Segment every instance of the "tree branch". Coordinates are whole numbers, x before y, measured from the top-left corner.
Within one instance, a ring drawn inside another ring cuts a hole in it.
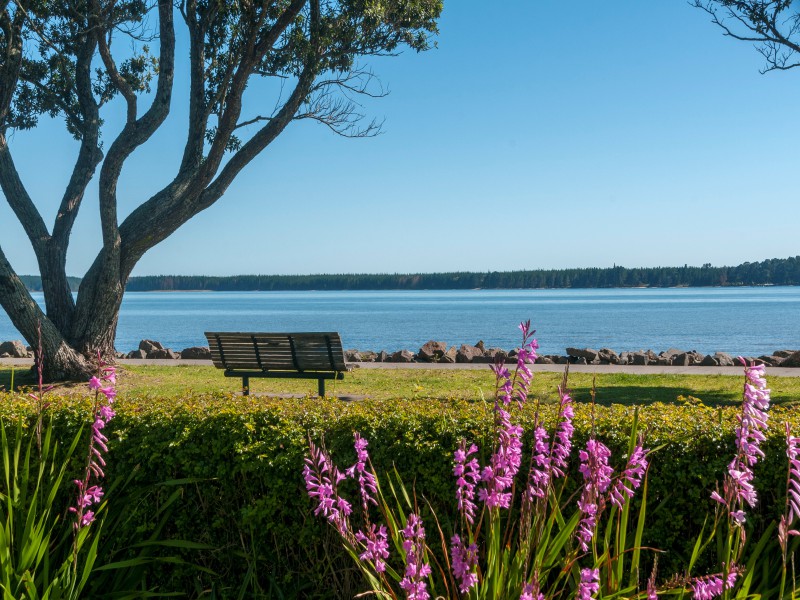
[[[23,227],[38,257],[43,252],[49,236],[46,226],[20,178],[9,149],[6,136],[0,132],[0,186],[7,201]]]
[[[115,247],[119,242],[116,187],[124,162],[136,148],[148,140],[163,122],[169,113],[174,74],[175,37],[172,10],[172,3],[168,0],[159,0],[158,7],[161,50],[160,48],[158,81],[156,93],[150,108],[141,118],[128,122],[110,148],[100,172],[100,213],[104,248]]]

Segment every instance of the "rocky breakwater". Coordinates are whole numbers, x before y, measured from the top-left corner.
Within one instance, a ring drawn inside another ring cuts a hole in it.
[[[693,350],[684,350],[672,348],[657,354],[652,350],[624,351],[619,353],[608,348],[599,349],[568,347],[563,355],[539,355],[536,364],[619,365],[648,366],[738,366],[736,358],[726,353],[703,354]],[[493,363],[498,360],[516,360],[518,349],[507,350],[496,347],[487,347],[483,341],[479,341],[474,345],[462,344],[458,347],[449,345],[442,341],[429,340],[415,352],[405,349],[397,350],[393,352],[349,349],[345,351],[345,361],[350,362],[424,363],[454,364],[459,363]],[[179,352],[165,347],[159,342],[151,340],[142,340],[137,349],[127,353],[117,353],[118,359],[156,359],[211,360],[210,348],[203,346],[185,348]],[[747,361],[773,366],[800,368],[800,350],[777,350],[770,354],[754,357],[746,356]],[[0,343],[0,358],[33,358],[32,349],[19,340]]]
[[[657,354],[651,350],[625,351],[619,353],[609,348],[594,349],[569,347],[563,355],[541,355],[536,359],[537,364],[629,365],[640,366],[654,365],[663,366],[737,366],[736,358],[722,351],[706,355],[693,350],[670,349]],[[499,359],[515,359],[518,349],[507,350],[493,347],[486,347],[482,340],[473,345],[463,344],[459,347],[449,346],[444,342],[431,340],[426,343],[415,353],[408,350],[401,350],[390,352],[384,350],[376,351],[345,350],[345,357],[348,362],[443,363],[492,363]],[[771,354],[754,357],[744,357],[750,362],[762,363],[769,366],[800,367],[800,351],[792,350],[777,350]]]

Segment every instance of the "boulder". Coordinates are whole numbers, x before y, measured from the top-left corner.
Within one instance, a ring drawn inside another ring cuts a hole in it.
[[[471,363],[478,357],[483,357],[483,351],[479,347],[462,344],[456,354],[456,363]]]
[[[171,359],[179,359],[181,355],[177,353],[170,349],[157,349],[147,354],[147,359],[159,359],[164,360]]]
[[[399,350],[401,351],[394,352],[389,358],[388,362],[401,363],[411,363],[414,359],[414,354],[407,350]]]
[[[143,351],[148,355],[153,352],[157,350],[162,350],[164,349],[163,345],[159,342],[145,339],[140,341],[139,350]]]
[[[800,351],[797,351],[788,357],[782,360],[780,364],[781,367],[800,367]]]
[[[620,357],[615,351],[608,348],[601,348],[598,352],[598,357],[600,361],[610,364],[620,364]]]
[[[569,364],[569,358],[565,356],[552,356],[552,355],[549,357],[553,358],[554,362],[559,365],[562,365]]]
[[[684,351],[679,349],[671,348],[658,354],[658,357],[670,361],[664,364],[671,364],[672,359],[676,356],[680,354],[684,353]]]
[[[187,348],[181,351],[180,356],[181,359],[194,360],[211,360],[211,353],[208,347],[200,346],[202,347],[193,347]]]
[[[376,353],[372,351],[362,351],[359,353],[361,357],[361,362],[375,362],[377,357]]]
[[[587,362],[592,362],[598,359],[598,351],[589,348],[581,349],[568,347],[566,350],[567,355],[571,357],[580,358],[584,358]]]
[[[789,357],[797,351],[789,350],[777,350],[772,353],[772,355],[773,355],[784,359]]]
[[[770,366],[780,366],[785,359],[777,356],[769,355],[763,355],[758,357],[758,360],[762,361],[765,365]]]
[[[570,362],[571,364],[580,365],[587,365],[588,363],[586,358],[584,357],[570,357]]]
[[[376,355],[375,360],[375,362],[387,362],[389,358],[389,355],[383,350],[382,350]]]
[[[489,359],[488,361],[493,363],[499,360],[505,361],[509,358],[508,356],[508,352],[503,349],[499,348],[489,348],[484,350],[483,357]]]
[[[673,356],[672,355],[670,364],[673,366],[689,366],[691,363],[691,359],[689,353],[685,352],[681,353]]]
[[[714,356],[710,355],[706,355],[700,363],[699,362],[700,366],[719,366],[718,359]]]
[[[726,353],[722,352],[717,352],[714,354],[714,358],[719,366],[725,366],[723,367],[731,366],[735,366],[735,362],[732,356]]]
[[[649,357],[647,353],[643,351],[637,351],[629,354],[629,360],[628,364],[639,366],[646,366],[651,362]]]
[[[1,353],[0,354],[0,359],[7,358],[11,358],[11,356],[9,353],[5,352]]]
[[[440,360],[440,362],[445,363],[452,364],[456,362],[457,356],[457,351],[455,347],[451,346],[444,354]]]
[[[484,350],[485,352],[485,345],[483,341],[484,340],[479,340],[475,345],[475,347],[480,349],[482,353]]]
[[[127,359],[143,359],[147,358],[147,355],[145,351],[138,349],[128,353],[126,356]]]
[[[436,362],[440,361],[447,349],[447,343],[431,340],[423,345],[419,350],[418,355],[419,360],[426,362]]]
[[[550,357],[546,355],[540,355],[542,356],[538,356],[536,360],[536,364],[554,364],[554,360]]]
[[[27,349],[24,343],[18,340],[13,341],[7,341],[0,344],[0,354],[8,354],[8,358],[25,358],[29,355]]]
[[[361,353],[357,350],[353,349],[349,349],[344,351],[344,357],[346,362],[362,362],[362,358]]]

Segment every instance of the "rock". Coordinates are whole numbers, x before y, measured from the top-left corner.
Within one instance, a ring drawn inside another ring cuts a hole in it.
[[[578,358],[584,358],[587,362],[592,362],[598,359],[598,351],[588,348],[583,349],[573,348],[566,348],[566,352],[568,356]]]
[[[579,365],[587,365],[588,363],[586,358],[584,357],[570,357],[570,361],[572,364]]]
[[[714,354],[714,358],[717,362],[719,366],[734,366],[735,364],[734,360],[732,356],[726,353],[722,352],[717,352]]]
[[[440,360],[440,362],[445,363],[452,364],[456,362],[457,356],[457,352],[455,347],[451,346],[444,354]]]
[[[719,366],[719,364],[718,359],[711,355],[706,355],[700,363],[699,362],[700,366]]]
[[[383,350],[382,350],[376,355],[375,362],[387,362],[389,358],[389,355]]]
[[[777,350],[772,353],[772,355],[779,357],[784,359],[789,357],[797,351],[789,350]]]
[[[608,348],[601,348],[598,352],[598,357],[600,361],[610,364],[620,364],[620,357],[615,351]]]
[[[763,355],[758,357],[758,359],[768,366],[780,366],[785,359],[777,356],[769,355]]]
[[[346,362],[362,362],[362,357],[359,351],[354,349],[349,349],[344,351],[344,357]]]
[[[421,361],[428,362],[436,362],[440,361],[447,349],[447,343],[431,340],[423,345],[418,352],[418,356]]]
[[[156,341],[148,340],[141,340],[139,346],[139,350],[143,351],[148,355],[153,352],[157,350],[163,350],[164,348],[162,344]]]
[[[780,364],[781,367],[800,367],[800,351],[797,351],[788,357],[782,360]]]
[[[170,349],[158,349],[147,353],[147,359],[159,359],[163,360],[170,359],[179,359],[181,355],[177,353]]]
[[[569,364],[569,360],[568,357],[564,356],[557,356],[553,357],[551,354],[551,358],[553,358],[555,363],[560,365]]]
[[[361,358],[361,362],[375,362],[377,357],[376,353],[372,351],[360,351]]]
[[[554,364],[554,360],[548,356],[544,355],[540,355],[542,356],[538,356],[536,360],[536,364]]]
[[[481,353],[485,351],[485,345],[483,341],[484,340],[479,340],[475,345],[475,347],[480,349]]]
[[[671,364],[672,359],[676,356],[680,354],[684,353],[684,351],[679,349],[671,348],[658,354],[659,358],[663,358],[668,360],[667,364]]]
[[[194,360],[211,360],[211,353],[208,347],[200,346],[202,347],[193,347],[187,348],[181,351],[180,356],[181,359]]]
[[[394,352],[389,358],[388,362],[401,363],[411,363],[414,359],[414,354],[407,350],[399,350],[401,351]]]
[[[127,359],[143,359],[147,358],[147,355],[145,351],[137,349],[128,353],[126,356]]]
[[[124,359],[126,356],[126,354],[118,351],[114,353],[116,359]]]
[[[640,366],[646,366],[651,362],[649,358],[648,354],[643,351],[638,351],[630,353],[629,358],[628,364]]]
[[[0,344],[0,354],[8,354],[8,358],[25,358],[29,355],[27,349],[24,343],[18,340],[13,341],[8,341]]]
[[[483,350],[476,346],[471,346],[463,343],[458,350],[456,356],[456,363],[470,363],[474,361],[476,357],[483,357]]]
[[[501,360],[505,362],[508,358],[508,353],[504,349],[498,348],[489,348],[484,350],[483,356],[493,363],[499,360]]]
[[[691,363],[690,355],[686,352],[682,352],[682,353],[672,356],[670,364],[673,366],[689,366]]]
[[[5,352],[1,353],[0,354],[0,359],[5,358],[11,358],[11,356],[9,353]]]

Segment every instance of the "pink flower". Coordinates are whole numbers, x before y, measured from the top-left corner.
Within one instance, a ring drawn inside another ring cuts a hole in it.
[[[574,431],[572,420],[574,417],[574,410],[572,404],[572,399],[566,391],[559,386],[560,403],[559,422],[553,441],[550,456],[550,460],[553,476],[558,477],[563,477],[568,465],[567,463],[572,447],[571,439]]]
[[[715,574],[702,577],[695,578],[692,583],[693,596],[695,600],[710,600],[723,594],[723,574]],[[734,568],[728,573],[724,588],[726,590],[733,589],[738,575],[738,570]]]
[[[325,453],[310,442],[309,447],[310,457],[306,457],[303,472],[308,496],[318,504],[314,511],[315,515],[323,514],[342,536],[346,536],[349,531],[349,524],[347,518],[352,512],[350,504],[338,495],[337,485],[345,478],[331,462]]]
[[[587,443],[586,450],[580,451],[579,455],[581,463],[579,470],[583,476],[584,482],[581,497],[577,503],[582,515],[576,534],[583,552],[590,550],[588,544],[593,539],[596,519],[601,510],[602,494],[610,487],[613,470],[608,464],[611,453],[605,445],[591,437]]]
[[[611,496],[611,502],[621,510],[623,506],[634,494],[634,490],[639,488],[648,465],[647,456],[648,451],[643,449],[640,441],[634,450],[627,463],[626,468],[616,481],[612,489]]]
[[[592,569],[586,568],[581,570],[581,582],[579,586],[577,597],[578,600],[591,600],[599,589],[599,569]]]
[[[407,600],[429,600],[430,596],[427,589],[427,583],[423,580],[431,574],[431,566],[424,562],[424,551],[425,531],[420,518],[414,512],[408,515],[406,527],[401,531],[404,539],[402,544],[405,554],[406,567],[403,579],[399,583],[400,587],[405,591]]]
[[[454,462],[453,473],[457,479],[456,499],[458,508],[461,514],[468,523],[473,524],[476,510],[474,499],[475,494],[474,489],[480,480],[480,467],[476,458],[467,460],[469,456],[477,452],[478,447],[472,443],[468,449],[463,439],[460,446],[454,453]]]
[[[345,471],[347,477],[353,478],[357,478],[363,507],[364,513],[368,515],[368,508],[370,503],[377,506],[377,502],[375,499],[377,492],[377,485],[373,473],[367,469],[367,464],[369,457],[367,450],[368,443],[366,439],[362,438],[358,432],[354,432],[354,436],[355,440],[354,445],[357,455],[357,459],[356,463]]]
[[[475,571],[478,559],[478,549],[477,545],[473,543],[466,547],[458,535],[454,535],[451,539],[451,561],[453,574],[459,585],[459,589],[462,594],[466,594],[469,590],[477,584],[478,580],[477,574]]]
[[[359,555],[359,559],[363,561],[372,561],[377,572],[382,573],[386,570],[386,565],[385,560],[389,557],[388,547],[388,536],[386,527],[383,525],[376,529],[376,525],[372,523],[366,534],[361,531],[356,532],[355,536],[356,540],[362,543],[365,549],[363,553]]]

